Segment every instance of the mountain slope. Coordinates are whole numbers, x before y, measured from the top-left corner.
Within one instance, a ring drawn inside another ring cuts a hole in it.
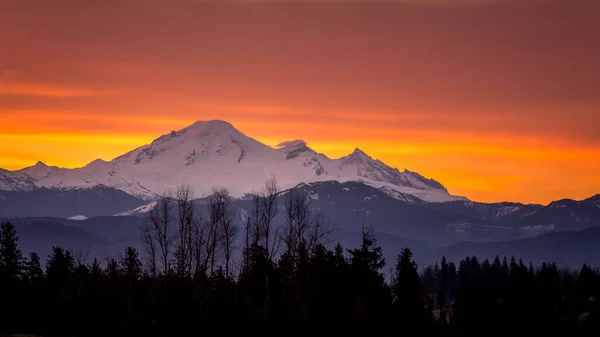
[[[39,160],[34,166],[28,167],[14,172],[26,175],[36,180],[42,179],[62,171],[65,171],[66,169],[55,167],[57,166],[49,166]]]
[[[456,261],[467,256],[477,256],[481,261],[485,258],[492,259],[497,255],[509,257],[513,255],[517,258],[522,258],[526,263],[531,262],[538,264],[550,261],[554,261],[560,265],[578,268],[584,263],[595,265],[600,263],[600,227],[594,227],[579,231],[575,231],[548,233],[533,237],[513,241],[495,242],[466,242],[457,244],[437,250],[437,255],[444,255],[450,260]]]
[[[235,198],[261,188],[265,181],[273,174],[282,188],[290,188],[300,183],[323,181],[360,181],[378,188],[391,195],[409,194],[430,202],[465,200],[461,197],[451,196],[441,184],[411,171],[400,171],[372,158],[359,149],[342,158],[332,159],[311,149],[302,141],[287,142],[282,147],[272,148],[246,136],[225,121],[199,121],[186,128],[161,136],[148,145],[140,147],[109,162],[97,160],[81,168],[70,170],[47,166],[41,163],[17,172],[24,177],[30,177],[37,186],[51,188],[88,188],[100,185],[108,186],[145,199],[151,199],[181,184],[189,184],[193,186],[198,197],[210,195],[213,187],[226,187]]]
[[[600,194],[587,199],[581,200],[564,199],[552,202],[546,206],[534,204],[525,204],[505,202],[499,203],[480,203],[469,201],[458,201],[443,203],[428,204],[427,208],[434,210],[466,215],[477,219],[490,221],[498,225],[518,229],[524,237],[552,231],[581,230],[589,227],[600,226]]]
[[[17,172],[13,172],[5,170],[0,168],[0,190],[7,191],[30,191],[36,189],[35,179],[25,174]]]
[[[144,205],[144,201],[119,190],[103,186],[97,186],[87,189],[72,189],[68,190],[41,188],[30,191],[0,191],[0,216],[10,217],[43,216],[68,218],[75,216],[93,217],[103,215],[111,215]]]
[[[18,246],[26,255],[32,252],[37,252],[43,264],[54,247],[59,247],[70,250],[76,255],[81,253],[83,258],[87,255],[88,264],[95,258],[102,261],[109,257],[118,258],[124,251],[127,246],[132,246],[143,252],[139,236],[142,219],[125,217],[120,218],[110,217],[100,217],[77,221],[50,217],[1,219],[0,221],[8,220],[14,224],[19,239]]]
[[[317,183],[300,185],[295,189],[311,197],[311,203],[314,208],[322,211],[340,226],[342,230],[360,232],[361,225],[373,226],[377,232],[391,234],[437,246],[468,240],[496,240],[518,238],[518,232],[509,228],[497,226],[493,223],[460,214],[428,209],[426,203],[406,194],[407,201],[400,201],[373,187],[355,182],[340,183],[336,182]]]

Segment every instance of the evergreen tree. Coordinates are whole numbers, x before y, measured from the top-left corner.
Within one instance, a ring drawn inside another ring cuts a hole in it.
[[[13,225],[9,222],[0,224],[0,283],[7,284],[10,282],[14,282],[21,277],[23,259],[22,258],[22,253],[18,248],[18,237]]]
[[[57,281],[66,280],[74,271],[74,260],[70,252],[63,249],[59,247],[53,247],[52,252],[49,257],[46,263],[46,274],[48,279]]]
[[[350,257],[350,275],[352,283],[351,291],[354,296],[354,318],[359,319],[374,319],[381,320],[385,318],[382,312],[387,312],[389,303],[390,289],[386,286],[384,277],[380,271],[385,264],[381,247],[377,246],[375,237],[372,229],[365,229],[363,224],[362,239],[361,248],[348,250]]]
[[[421,285],[419,274],[417,269],[417,265],[412,259],[413,254],[409,248],[404,248],[398,256],[395,272],[395,286],[396,284],[395,294],[397,298],[395,305],[398,310],[400,320],[405,324],[413,326],[422,323],[424,304],[421,295],[420,285]]]
[[[39,256],[32,252],[19,269],[5,267],[20,263],[15,230],[3,224],[1,244],[3,278],[0,287],[0,335],[15,333],[58,336],[78,336],[113,334],[162,336],[174,327],[189,329],[198,334],[208,327],[216,326],[222,317],[238,322],[242,318],[278,320],[286,319],[310,321],[324,319],[346,321],[369,321],[370,335],[385,335],[410,334],[411,330],[443,336],[480,335],[486,326],[501,334],[532,328],[541,333],[556,332],[565,335],[590,335],[597,332],[600,325],[600,270],[584,264],[578,272],[560,268],[553,262],[544,263],[538,268],[527,266],[517,257],[504,258],[496,257],[492,262],[471,256],[461,260],[459,267],[443,258],[440,264],[426,266],[420,275],[410,249],[403,248],[391,273],[392,283],[387,285],[381,271],[385,261],[371,230],[364,230],[360,247],[348,250],[348,259],[340,243],[331,251],[321,244],[308,249],[303,241],[299,241],[294,268],[290,269],[284,254],[276,266],[260,245],[249,245],[247,260],[237,279],[229,277],[222,266],[216,266],[215,273],[208,277],[202,273],[180,277],[172,274],[167,288],[162,276],[141,275],[141,261],[135,249],[128,246],[121,261],[109,260],[104,271],[96,259],[88,266],[79,258],[77,264],[69,251],[55,246],[48,258],[45,275],[41,269]],[[429,308],[439,309],[439,320],[434,320]],[[168,289],[170,301],[163,300]],[[265,299],[267,286],[269,291],[268,304]]]
[[[90,268],[90,273],[92,280],[98,280],[102,277],[103,271],[97,259],[95,257]]]
[[[39,255],[35,252],[31,252],[28,259],[24,265],[24,276],[27,281],[31,283],[36,283],[43,279],[44,273],[41,267]]]
[[[19,312],[24,309],[22,299],[22,288],[20,283],[23,265],[22,254],[17,245],[18,239],[14,226],[9,222],[0,224],[0,308],[9,310],[2,310],[2,314],[0,320],[0,334],[21,328],[23,324],[23,318]]]
[[[142,263],[139,258],[139,255],[136,249],[130,246],[125,249],[125,255],[121,262],[121,269],[126,279],[129,283],[139,280],[141,276],[142,272]]]
[[[368,274],[379,274],[380,270],[385,266],[385,261],[381,247],[377,246],[377,241],[374,235],[372,228],[365,229],[363,224],[362,240],[361,247],[357,249],[352,249],[348,250],[350,257],[350,263],[352,267],[364,271]]]
[[[447,261],[445,256],[443,256],[440,265],[439,273],[436,280],[438,291],[436,299],[436,303],[439,309],[439,314],[438,318],[440,322],[446,322],[447,317],[446,306],[448,298],[451,296],[450,293],[451,282],[450,267]]]
[[[338,268],[345,267],[347,264],[347,260],[344,254],[344,250],[341,244],[338,242],[335,247],[334,252],[334,259],[336,267],[340,267]]]
[[[116,259],[113,258],[109,258],[107,264],[105,272],[111,281],[115,281],[119,279],[119,277],[121,274],[121,270],[119,266],[119,264]]]

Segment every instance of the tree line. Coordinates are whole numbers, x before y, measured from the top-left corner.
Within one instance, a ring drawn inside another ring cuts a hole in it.
[[[171,335],[175,329],[198,335],[212,328],[225,333],[231,329],[228,324],[248,320],[365,323],[371,335],[385,336],[430,333],[447,336],[467,336],[495,332],[507,333],[521,331],[535,333],[588,334],[599,331],[599,313],[600,271],[587,265],[575,270],[559,268],[552,261],[535,267],[513,257],[479,261],[475,256],[465,257],[458,265],[442,257],[439,263],[419,269],[409,248],[403,248],[396,261],[385,261],[372,229],[363,228],[361,246],[345,250],[339,243],[331,248],[330,235],[334,229],[323,214],[313,209],[305,195],[292,191],[280,192],[274,179],[270,179],[263,190],[252,194],[252,209],[246,211],[240,222],[231,206],[227,190],[215,189],[208,201],[203,215],[194,200],[191,188],[182,186],[158,199],[141,231],[143,254],[128,246],[121,257],[89,262],[80,253],[54,247],[43,268],[36,252],[24,257],[18,246],[18,237],[12,224],[3,222],[0,228],[0,334],[21,333],[54,336],[77,336],[115,334],[146,334],[156,336]],[[387,264],[392,266],[389,276],[382,273]],[[271,326],[283,333],[285,328]]]

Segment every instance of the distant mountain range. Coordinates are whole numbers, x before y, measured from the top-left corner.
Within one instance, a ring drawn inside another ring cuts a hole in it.
[[[393,168],[359,150],[338,159],[332,159],[311,149],[302,141],[285,142],[275,149],[246,136],[224,121],[195,122],[187,128],[161,136],[148,145],[141,147],[107,162],[97,160],[79,169],[67,169],[49,166],[42,163],[17,171],[0,170],[0,216],[19,224],[19,232],[26,233],[24,241],[41,246],[55,242],[58,236],[72,234],[100,250],[111,250],[120,245],[99,234],[111,227],[111,239],[122,230],[129,244],[139,239],[138,229],[144,215],[155,205],[154,200],[165,191],[186,183],[192,186],[200,204],[211,194],[213,187],[227,187],[231,194],[233,207],[239,211],[248,210],[251,202],[246,196],[260,189],[268,178],[274,176],[283,190],[295,189],[309,197],[313,207],[322,210],[339,229],[334,239],[353,243],[363,223],[375,228],[390,252],[399,250],[404,243],[421,247],[426,254],[437,254],[447,247],[454,247],[447,253],[483,250],[489,252],[485,246],[506,250],[511,244],[497,242],[514,242],[515,247],[541,234],[586,230],[600,225],[600,194],[581,201],[563,199],[544,205],[514,203],[479,203],[460,196],[452,196],[443,185],[414,172]],[[67,239],[70,243],[77,244],[77,240]]]
[[[549,261],[556,261],[559,265],[577,268],[584,263],[600,266],[600,227],[593,227],[580,231],[554,232],[523,239],[488,242],[463,242],[441,247],[437,247],[426,242],[409,239],[399,235],[382,232],[375,232],[378,243],[383,249],[386,265],[385,271],[395,263],[397,255],[403,247],[409,247],[414,253],[415,260],[421,267],[440,261],[441,256],[446,256],[448,260],[457,262],[466,256],[476,256],[482,260],[486,258],[493,259],[496,255],[501,256],[521,258],[527,263],[531,262],[538,264]],[[54,245],[87,255],[88,261],[95,257],[102,261],[107,257],[120,257],[127,246],[132,246],[143,252],[139,230],[145,218],[131,216],[109,217],[104,216],[81,220],[70,220],[62,218],[44,217],[15,218],[10,219],[15,225],[19,238],[19,246],[26,254],[35,250],[44,261]],[[347,248],[360,246],[360,233],[355,230],[340,229],[334,233],[333,242],[339,242]],[[237,248],[236,253],[241,253]]]

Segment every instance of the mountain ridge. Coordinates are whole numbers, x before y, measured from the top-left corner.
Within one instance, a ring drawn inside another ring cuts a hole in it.
[[[467,198],[451,195],[441,183],[408,170],[401,171],[373,158],[357,147],[351,154],[336,159],[332,159],[311,149],[304,141],[298,140],[283,142],[280,147],[273,148],[241,133],[231,123],[220,120],[196,121],[186,128],[162,135],[151,142],[119,156],[109,162],[98,159],[81,168],[71,169],[60,168],[42,163],[16,171],[7,171],[0,178],[5,188],[15,190],[37,187],[56,188],[89,188],[100,185],[112,187],[146,200],[154,199],[165,191],[181,184],[191,184],[200,197],[210,194],[213,187],[227,187],[233,196],[240,197],[261,187],[265,180],[273,175],[284,190],[302,183],[325,181],[359,181],[381,189],[390,195],[409,194],[428,202],[440,202],[462,200]]]

